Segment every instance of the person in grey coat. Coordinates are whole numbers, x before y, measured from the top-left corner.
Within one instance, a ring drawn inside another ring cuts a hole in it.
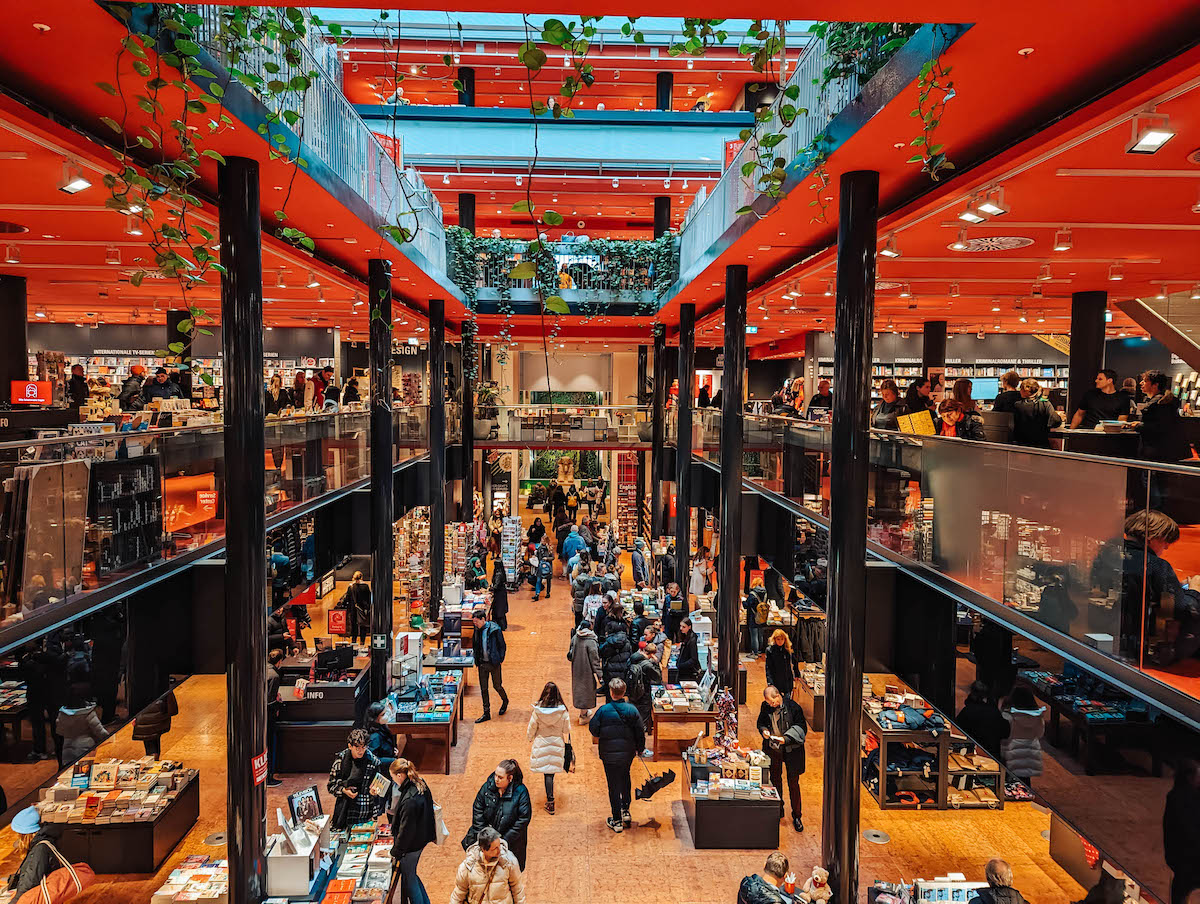
[[[585,723],[596,706],[596,691],[601,679],[602,667],[596,635],[591,629],[590,621],[583,619],[572,637],[567,657],[572,664],[572,703],[579,711],[579,724]]]

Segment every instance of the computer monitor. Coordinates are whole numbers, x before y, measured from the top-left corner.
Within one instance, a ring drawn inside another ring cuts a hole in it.
[[[990,402],[998,395],[1000,390],[998,378],[972,378],[972,397],[979,402]]]

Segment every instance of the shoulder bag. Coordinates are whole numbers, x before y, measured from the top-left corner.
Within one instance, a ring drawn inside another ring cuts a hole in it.
[[[572,743],[569,734],[564,746],[564,771],[569,773],[575,771],[576,759]]]
[[[71,864],[49,841],[42,841],[38,843],[46,845],[61,864],[61,868],[55,870],[43,878],[38,888],[31,889],[20,898],[17,904],[61,904],[70,900],[92,885],[95,880],[95,872],[85,863]]]

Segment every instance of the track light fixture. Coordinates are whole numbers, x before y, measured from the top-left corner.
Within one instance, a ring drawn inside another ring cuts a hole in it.
[[[83,174],[81,167],[73,161],[64,161],[62,168],[62,176],[58,186],[59,190],[69,194],[73,194],[91,187],[92,183]]]
[[[984,198],[977,206],[978,211],[990,217],[1000,216],[1008,212],[1009,208],[1005,201],[1005,195],[1004,188],[1001,187],[987,194]]]
[[[126,221],[125,232],[130,235],[135,236],[139,236],[143,235],[143,230],[140,221],[133,216],[129,216]]]
[[[1193,287],[1190,296],[1190,300],[1200,300],[1200,282]]]
[[[959,284],[955,283],[956,284],[951,284],[949,293],[951,297],[960,297],[960,289]]]
[[[1108,281],[1120,281],[1124,279],[1122,265],[1119,263],[1113,263],[1108,270]]]
[[[1156,153],[1170,138],[1174,137],[1175,132],[1170,126],[1168,115],[1156,113],[1152,111],[1135,115],[1132,120],[1132,133],[1130,142],[1126,147],[1126,153],[1148,155]]]
[[[523,176],[518,174],[515,178],[515,184],[520,187],[523,183]]]
[[[1051,279],[1051,272],[1049,264],[1044,264],[1039,268],[1038,281],[1045,281]]]
[[[967,227],[961,227],[955,241],[950,244],[950,250],[961,251],[966,250],[968,246],[967,237]]]
[[[832,297],[834,294],[834,283],[831,279],[827,284],[824,294],[827,297]]]
[[[276,286],[281,289],[287,288],[285,277],[283,270],[279,270],[277,277]]]
[[[1071,250],[1073,246],[1071,231],[1068,227],[1056,231],[1055,236],[1053,250],[1057,252],[1063,252]]]
[[[120,250],[114,246],[107,246],[106,249],[105,260],[106,264],[113,265],[119,265],[121,262]]]
[[[906,283],[901,285],[899,293],[899,297],[907,298],[912,296],[910,285]]]
[[[314,271],[309,271],[309,278],[307,284],[307,288],[314,288],[319,287],[320,283],[316,276]]]
[[[963,210],[958,215],[959,219],[969,223],[976,224],[984,222],[987,218],[977,208],[978,197],[971,199]]]
[[[613,178],[611,183],[613,188],[618,188],[619,186],[619,179],[617,178]]]
[[[5,249],[5,255],[4,259],[6,263],[13,264],[20,263],[20,256],[19,249],[16,245],[8,244]]]
[[[903,255],[899,250],[896,245],[895,235],[891,233],[888,237],[883,248],[879,252],[881,256],[892,258],[898,258]]]
[[[1043,290],[1041,285],[1035,284],[1031,289],[1030,295],[1034,298],[1043,298]]]

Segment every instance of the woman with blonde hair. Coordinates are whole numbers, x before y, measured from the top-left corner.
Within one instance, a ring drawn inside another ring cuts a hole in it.
[[[436,840],[434,803],[428,787],[412,762],[404,758],[398,758],[391,763],[390,774],[395,786],[392,797],[395,807],[392,823],[393,844],[392,848],[393,876],[398,872],[400,879],[400,901],[406,904],[430,904],[430,899],[416,871],[424,846]]]
[[[783,629],[776,629],[771,636],[766,654],[765,667],[767,684],[774,687],[786,698],[791,696],[795,677],[799,677],[800,669],[789,637]]]

